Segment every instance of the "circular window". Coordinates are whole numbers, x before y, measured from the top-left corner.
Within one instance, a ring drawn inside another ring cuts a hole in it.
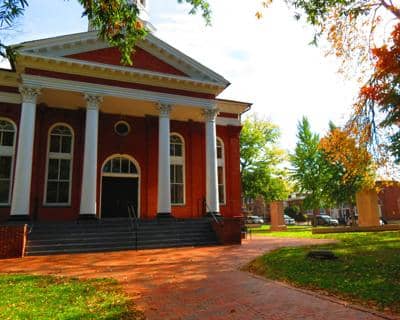
[[[123,121],[120,121],[116,123],[114,127],[114,131],[117,132],[115,133],[121,136],[125,136],[129,134],[130,130],[130,126],[127,122]]]

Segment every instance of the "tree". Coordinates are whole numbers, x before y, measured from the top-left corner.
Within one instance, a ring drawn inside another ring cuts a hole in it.
[[[241,161],[240,159],[243,192],[245,197],[254,199],[258,196],[262,196],[266,202],[277,200],[282,200],[288,197],[289,189],[285,177],[286,173],[284,169],[280,167],[285,159],[285,152],[278,147],[280,133],[279,128],[275,125],[268,121],[257,118],[257,116],[247,118],[244,122],[240,138],[240,143]]]
[[[354,137],[349,136],[347,131],[337,127],[331,126],[331,129],[325,137],[321,138],[319,148],[322,152],[328,168],[326,183],[324,189],[325,194],[331,201],[337,205],[345,203],[351,204],[355,204],[355,197],[356,193],[364,189],[374,188],[375,172],[372,157],[365,146],[359,145]]]
[[[145,25],[140,21],[139,16],[140,11],[136,0],[77,0],[83,7],[83,16],[87,16],[93,27],[97,29],[100,38],[105,40],[112,46],[118,47],[121,53],[122,63],[127,64],[132,64],[131,58],[136,43],[145,37],[148,31]],[[22,16],[28,4],[28,0],[4,0],[2,5],[0,5],[0,32],[5,28],[11,28],[18,17]],[[180,3],[184,2],[191,5],[190,14],[194,14],[200,10],[206,22],[210,22],[211,13],[208,1],[204,0],[176,0]],[[0,54],[12,60],[15,58],[15,52],[11,52],[4,44],[0,38]]]
[[[328,52],[339,58],[342,62],[341,70],[348,75],[356,77],[363,85],[360,91],[359,98],[355,104],[348,126],[348,133],[355,136],[361,144],[367,143],[374,157],[377,164],[384,166],[390,163],[389,150],[399,163],[400,147],[399,113],[397,97],[399,79],[397,70],[399,66],[398,50],[400,13],[400,5],[398,1],[386,0],[331,0],[327,1],[315,0],[284,0],[293,10],[294,16],[298,19],[303,19],[315,28],[312,44],[320,44],[321,37],[330,44]],[[261,1],[266,8],[273,0]],[[386,32],[393,26],[393,33]],[[258,18],[262,15],[258,13]]]
[[[297,188],[300,192],[305,194],[305,197],[303,205],[305,209],[310,209],[317,210],[326,206],[327,200],[324,193],[324,189],[326,182],[327,167],[321,150],[319,147],[319,138],[318,134],[312,133],[309,121],[306,117],[304,117],[298,124],[298,131],[297,135],[298,141],[296,145],[295,152],[290,156],[290,160],[292,167],[292,174],[291,176],[295,183]]]
[[[386,161],[388,152],[392,155],[397,163],[400,164],[400,58],[400,23],[395,26],[392,35],[392,40],[390,44],[372,50],[375,70],[370,80],[361,89],[352,120],[349,124],[351,128],[358,128],[361,138],[367,141],[376,148],[381,156],[379,160]],[[384,135],[380,134],[384,131]],[[385,140],[387,136],[388,141]]]

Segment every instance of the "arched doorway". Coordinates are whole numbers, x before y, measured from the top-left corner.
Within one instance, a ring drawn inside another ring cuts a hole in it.
[[[140,182],[140,169],[136,161],[132,158],[126,155],[115,155],[105,160],[102,169],[101,194],[101,218],[118,218],[129,217],[128,208],[129,203],[138,217],[139,217],[139,204]]]

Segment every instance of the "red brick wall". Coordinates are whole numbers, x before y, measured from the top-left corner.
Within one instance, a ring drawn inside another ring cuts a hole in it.
[[[379,202],[382,206],[381,208],[382,214],[386,219],[391,220],[400,220],[400,186],[384,186],[379,195]]]
[[[212,226],[214,231],[216,232],[217,238],[220,244],[225,245],[241,244],[242,239],[241,234],[243,222],[242,218],[237,217],[235,218],[226,218],[219,223],[213,220]]]
[[[172,66],[168,64],[144,50],[136,46],[135,52],[132,56],[133,63],[132,67],[142,69],[158,72],[182,76],[187,76],[186,74]],[[106,48],[80,53],[67,56],[68,57],[80,60],[96,62],[114,65],[121,66],[121,55],[118,48]]]
[[[52,221],[74,220],[79,217],[80,197],[81,193],[85,126],[85,111],[50,108],[38,105],[36,124],[31,200],[31,213],[34,219]],[[117,154],[126,154],[132,157],[137,161],[140,168],[140,209],[142,218],[154,218],[157,213],[157,190],[158,150],[158,118],[150,116],[146,117],[136,117],[105,114],[101,112],[99,124],[98,171],[98,213],[101,206],[101,172],[103,163],[111,156]],[[48,136],[49,128],[56,123],[65,123],[73,127],[75,140],[74,147],[71,205],[64,207],[53,207],[44,205],[44,197]],[[203,202],[206,194],[205,181],[205,129],[203,123],[192,121],[185,122],[177,121],[171,121],[171,132],[179,133],[185,140],[185,146],[186,202],[184,206],[172,206],[172,215],[181,218],[191,218],[203,216]],[[241,215],[241,194],[239,156],[239,139],[240,127],[228,126],[217,126],[217,135],[223,140],[225,148],[226,200],[226,205],[221,206],[221,213],[227,217]],[[20,107],[15,105],[4,105],[0,106],[0,117],[6,117],[12,119],[18,126]],[[125,137],[121,137],[115,134],[113,129],[116,122],[125,119],[131,126],[131,133]],[[0,219],[7,220],[9,215],[10,207],[2,207],[0,211]]]
[[[15,258],[19,258],[24,256],[25,251],[27,228],[26,224],[19,226],[0,226],[0,259]]]

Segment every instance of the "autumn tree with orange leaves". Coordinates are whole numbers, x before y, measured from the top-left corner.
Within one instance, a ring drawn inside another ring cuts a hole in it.
[[[324,191],[327,197],[333,201],[335,205],[346,203],[354,205],[356,193],[364,189],[369,189],[374,187],[375,175],[375,169],[373,159],[371,155],[365,146],[359,145],[354,137],[349,136],[348,132],[331,124],[331,129],[326,136],[320,139],[319,146],[325,160],[328,174]]]
[[[391,36],[391,43],[378,48],[372,49],[375,69],[373,74],[368,83],[361,88],[358,102],[355,106],[353,119],[350,123],[350,128],[354,131],[357,127],[357,131],[361,133],[361,140],[365,140],[375,147],[380,155],[380,161],[386,161],[388,154],[392,155],[397,163],[400,163],[400,23],[395,26]]]
[[[400,1],[388,0],[285,0],[295,17],[304,21],[313,26],[315,31],[312,43],[317,45],[321,43],[329,43],[327,53],[335,56],[342,62],[340,70],[347,76],[358,79],[361,88],[347,127],[347,133],[357,139],[358,143],[367,145],[378,165],[385,166],[394,159],[400,164],[399,78],[400,60],[399,52],[400,48],[399,34],[400,30]],[[274,0],[261,1],[262,7],[268,7]],[[262,10],[256,14],[259,19],[262,15]]]

